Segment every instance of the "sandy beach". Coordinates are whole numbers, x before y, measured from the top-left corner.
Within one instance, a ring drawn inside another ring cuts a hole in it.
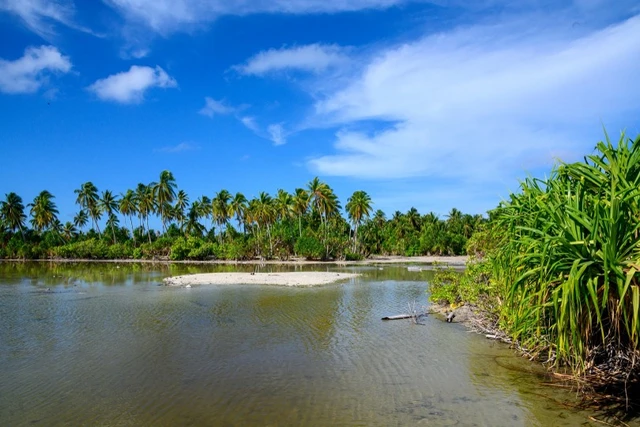
[[[361,274],[349,273],[323,272],[295,272],[273,273],[249,273],[236,272],[232,273],[210,273],[186,275],[171,277],[164,279],[164,283],[169,286],[206,285],[249,284],[260,284],[284,286],[301,286],[305,287],[323,285],[349,279],[359,276]]]

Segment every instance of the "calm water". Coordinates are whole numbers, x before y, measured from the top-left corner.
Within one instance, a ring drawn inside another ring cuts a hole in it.
[[[168,426],[185,425],[346,425],[381,426],[408,425],[516,426],[521,425],[587,425],[589,414],[570,410],[574,394],[544,385],[538,369],[503,346],[429,316],[422,326],[403,321],[381,322],[381,316],[405,312],[409,301],[426,304],[429,272],[408,272],[406,267],[370,267],[330,269],[363,272],[363,276],[347,283],[315,288],[286,288],[250,285],[194,287],[190,289],[159,286],[166,275],[234,269],[220,266],[169,266],[97,264],[0,263],[0,426],[41,425]]]

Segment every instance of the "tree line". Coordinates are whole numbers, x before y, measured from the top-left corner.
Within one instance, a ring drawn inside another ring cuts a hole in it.
[[[371,198],[364,190],[355,191],[344,206],[347,218],[343,218],[341,202],[331,187],[316,177],[303,188],[297,188],[291,193],[281,189],[273,196],[261,191],[256,198],[248,199],[240,192],[233,194],[224,189],[210,197],[202,196],[192,201],[186,192],[179,188],[171,171],[162,171],[157,182],[141,184],[118,195],[109,190],[100,191],[92,182],[86,182],[74,191],[79,210],[72,221],[61,223],[54,195],[44,189],[27,205],[15,192],[8,193],[0,204],[0,257],[25,259],[42,258],[78,258],[111,259],[125,258],[210,259],[287,259],[293,256],[324,260],[337,259],[361,259],[370,255],[456,255],[464,253],[467,240],[484,220],[482,216],[465,214],[454,208],[444,220],[432,212],[422,216],[414,207],[405,213],[396,211],[389,220],[381,210],[374,211]],[[149,220],[155,217],[160,221],[161,230],[153,230]]]

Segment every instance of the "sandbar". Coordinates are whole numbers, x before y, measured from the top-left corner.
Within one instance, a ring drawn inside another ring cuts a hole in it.
[[[281,272],[267,273],[225,272],[223,273],[208,273],[177,276],[165,278],[164,283],[169,286],[206,285],[254,284],[274,285],[285,286],[300,286],[304,287],[324,285],[353,278],[361,275],[356,273],[328,272]]]

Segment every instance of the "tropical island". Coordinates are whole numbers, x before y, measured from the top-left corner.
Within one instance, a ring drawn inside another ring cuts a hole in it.
[[[0,259],[74,259],[93,260],[124,259],[180,261],[227,260],[232,261],[255,260],[288,260],[294,257],[310,260],[361,260],[372,255],[407,256],[433,255],[438,256],[465,255],[467,242],[486,220],[482,215],[464,214],[454,207],[444,220],[432,212],[422,215],[414,207],[405,213],[396,211],[389,220],[381,210],[373,211],[371,197],[364,191],[355,191],[344,206],[348,220],[342,214],[342,204],[330,186],[316,177],[303,188],[296,188],[292,194],[280,188],[274,197],[264,192],[249,200],[240,192],[233,194],[223,189],[211,197],[201,196],[193,201],[185,190],[179,189],[171,171],[162,171],[157,182],[141,184],[118,195],[110,190],[101,191],[91,182],[85,182],[75,192],[79,210],[72,221],[61,223],[54,195],[44,189],[27,205],[17,193],[8,193],[0,204]],[[153,216],[161,225],[161,230],[154,230],[149,224]]]
[[[640,135],[632,140],[623,135],[615,145],[607,138],[582,162],[557,165],[549,179],[526,178],[518,191],[489,212],[489,220],[452,210],[445,220],[433,214],[421,215],[414,209],[387,219],[381,211],[372,212],[372,200],[365,191],[355,191],[345,205],[348,221],[340,214],[341,204],[330,186],[316,177],[305,189],[297,188],[292,194],[280,189],[275,198],[264,192],[252,200],[222,189],[211,199],[203,196],[192,202],[168,170],[161,173],[158,183],[141,184],[117,197],[109,189],[101,192],[89,181],[76,190],[79,211],[73,223],[60,224],[53,195],[44,190],[27,206],[16,193],[9,193],[1,203],[0,255],[4,258],[89,259],[244,260],[248,259],[285,260],[295,256],[319,260],[360,260],[373,255],[458,255],[466,252],[471,256],[463,273],[442,268],[429,285],[430,300],[453,308],[464,305],[476,312],[476,326],[492,337],[509,343],[525,355],[546,365],[557,379],[577,387],[602,407],[631,412],[637,409],[631,397],[640,390],[640,251]],[[266,274],[230,273],[167,279],[168,284],[179,285],[213,283],[276,283],[283,278]],[[292,273],[287,285],[311,285],[346,279],[356,275],[329,273],[324,277]],[[162,232],[149,228],[149,217],[156,214],[162,224]],[[129,224],[129,228],[120,226],[119,213]],[[99,225],[103,217],[107,219],[103,230]],[[31,229],[26,226],[29,209]],[[93,227],[84,231],[90,220]]]

